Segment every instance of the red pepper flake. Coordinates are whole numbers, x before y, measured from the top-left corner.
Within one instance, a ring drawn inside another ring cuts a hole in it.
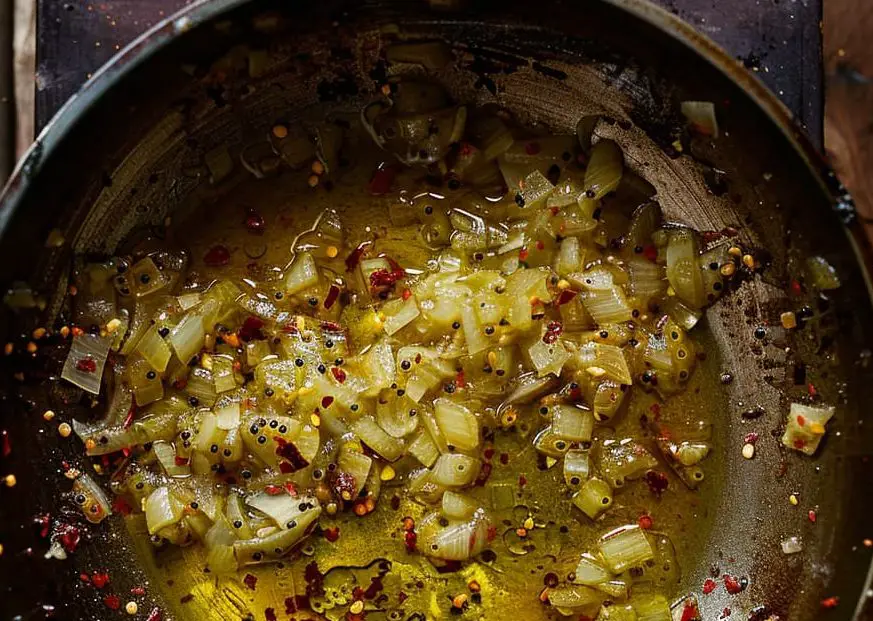
[[[802,439],[795,439],[793,443],[794,447],[799,450],[802,450],[806,445],[806,441]]]
[[[410,289],[406,288],[407,289],[404,289],[401,295],[403,300],[407,300],[411,297],[412,293]]]
[[[407,531],[404,536],[404,544],[407,551],[411,553],[415,552],[416,548],[417,538],[417,534],[413,531]]]
[[[391,189],[397,174],[397,169],[393,166],[385,166],[383,165],[375,171],[369,183],[369,190],[372,195],[377,196],[387,194]]]
[[[519,261],[524,261],[528,259],[529,253],[528,248],[524,247],[519,250]]]
[[[407,600],[409,596],[405,593],[405,592],[401,591],[398,594],[398,600],[400,604],[401,604]]]
[[[76,362],[76,369],[84,373],[95,373],[97,368],[96,362],[90,357],[85,357]]]
[[[114,595],[109,595],[105,597],[103,601],[106,606],[112,610],[117,610],[120,608],[121,604],[120,598],[116,595],[112,594]]]
[[[800,427],[801,425],[801,427],[805,425],[805,417],[801,415],[798,415],[796,419],[797,422]]]
[[[712,593],[717,587],[717,583],[712,579],[707,579],[704,583],[702,588],[702,592],[707,595]]]
[[[324,530],[323,535],[326,540],[332,543],[336,542],[340,536],[340,531],[339,527],[333,526],[335,527],[330,527]]]
[[[559,207],[555,206],[554,206],[550,208],[550,212],[552,216],[556,216],[559,213],[560,209]]]
[[[395,263],[391,270],[381,269],[370,274],[369,279],[371,288],[375,290],[383,290],[391,287],[399,280],[406,276],[405,270]]]
[[[725,607],[722,612],[722,613],[719,618],[724,619],[730,616],[731,614],[731,609],[727,607]]]
[[[654,263],[657,259],[658,255],[657,247],[652,244],[643,247],[642,253],[645,258]]]
[[[651,516],[646,514],[639,517],[638,523],[639,527],[645,530],[650,530],[653,526],[653,520]]]
[[[258,580],[257,577],[249,573],[247,573],[243,579],[243,583],[251,590],[255,590],[256,586]]]
[[[697,621],[700,619],[700,615],[699,611],[695,602],[689,600],[685,602],[685,603],[680,621]]]
[[[799,297],[803,294],[802,287],[799,281],[793,279],[790,283],[790,293],[796,297]]]
[[[808,386],[808,393],[810,397],[816,397],[818,393],[816,388],[813,383],[809,383]]]
[[[354,270],[360,263],[367,249],[372,243],[372,241],[366,241],[359,244],[350,254],[345,260],[346,270],[350,272]]]
[[[283,486],[286,492],[293,497],[295,497],[299,494],[296,485],[290,481],[286,481]]]
[[[265,487],[265,493],[271,496],[277,496],[283,494],[284,492],[283,488],[279,486],[270,484]]]
[[[537,240],[536,245],[537,250],[538,250],[542,251],[545,247],[545,245],[543,241],[541,240]]]
[[[158,607],[154,607],[150,612],[146,620],[147,621],[163,621],[163,617],[161,609]]]
[[[249,232],[257,234],[263,234],[265,227],[265,220],[254,208],[248,208],[248,212],[245,221],[245,226]]]
[[[124,516],[130,515],[132,512],[132,508],[126,500],[122,497],[116,497],[113,501],[111,506],[113,513],[117,513]]]
[[[457,388],[466,388],[466,383],[464,371],[463,370],[458,372],[455,379],[455,383]]]
[[[12,453],[11,440],[7,430],[3,430],[0,434],[0,437],[2,437],[2,456],[5,458],[9,456]]]
[[[339,382],[341,384],[345,382],[347,376],[345,372],[341,368],[337,367],[331,367],[332,374],[338,383]]]
[[[78,528],[69,524],[61,523],[57,529],[59,540],[65,550],[69,553],[75,552],[80,542],[80,532]]]
[[[174,460],[176,466],[183,466],[188,465],[189,461],[189,458],[180,456],[176,456]]]
[[[508,453],[501,453],[499,457],[499,460],[502,465],[505,465],[509,463],[510,459],[510,457]]]
[[[208,251],[204,256],[203,260],[206,265],[212,267],[218,267],[227,265],[230,261],[230,251],[225,245],[217,244],[208,250]]]
[[[265,338],[262,329],[264,326],[264,322],[260,318],[253,316],[249,316],[244,322],[238,333],[239,338],[246,342],[254,340],[264,340]]]
[[[836,608],[839,604],[839,596],[832,596],[821,600],[821,607],[825,609],[832,609]]]
[[[82,572],[79,577],[81,581],[86,583],[90,582],[90,578],[88,574],[84,572]]]
[[[321,403],[322,408],[326,409],[327,408],[334,402],[334,397],[328,395],[322,398]]]
[[[474,151],[474,147],[468,141],[464,141],[460,143],[459,150],[459,155],[462,157],[469,157]]]
[[[555,303],[559,306],[566,304],[576,297],[578,291],[574,291],[573,289],[565,289],[558,294],[558,301]]]
[[[277,443],[276,454],[288,461],[293,468],[292,472],[306,467],[310,464],[302,455],[296,445],[288,442],[279,436],[274,436],[273,440]],[[271,488],[276,486],[267,486]]]
[[[755,432],[750,432],[744,436],[744,444],[750,444],[755,445],[759,438],[759,434]]]
[[[265,609],[264,613],[266,621],[277,621],[277,616],[276,618],[275,610],[271,607],[269,607]]]
[[[136,411],[136,404],[132,403],[126,415],[125,419],[123,423],[123,428],[128,429],[132,425]]]
[[[492,459],[495,452],[494,447],[489,445],[488,447],[484,449],[483,454],[484,459],[488,461]]]
[[[344,331],[343,327],[339,323],[331,321],[321,321],[320,324],[320,328],[325,332],[339,333],[343,333]]]
[[[653,416],[654,421],[659,421],[661,414],[661,406],[657,403],[653,403],[649,409]]]
[[[541,146],[539,142],[535,141],[530,141],[525,144],[525,153],[532,156],[539,154],[541,150]]]
[[[330,309],[334,304],[338,298],[340,291],[339,287],[335,285],[331,285],[328,292],[327,296],[325,298],[324,305],[325,309]]]
[[[668,487],[668,478],[664,473],[653,470],[646,473],[645,480],[651,492],[657,496],[660,496]]]
[[[146,592],[145,588],[140,586],[136,587],[131,588],[130,593],[135,596],[144,596]]]
[[[808,513],[808,518],[811,523],[816,523],[817,519],[817,515],[815,510],[810,510]]]
[[[96,572],[92,575],[91,580],[92,584],[98,589],[102,589],[110,582],[110,578],[109,574],[105,572],[101,573]]]
[[[729,594],[734,595],[738,594],[744,589],[744,585],[736,577],[726,574],[723,577],[723,579],[725,588]]]
[[[557,340],[563,331],[563,326],[561,322],[557,321],[552,321],[547,325],[546,330],[542,338],[543,342],[547,344],[551,344],[557,341]]]
[[[527,479],[523,473],[522,475],[520,475],[518,479],[518,483],[519,487],[524,488],[528,482]]]
[[[479,487],[484,486],[487,482],[492,472],[493,466],[490,462],[486,462],[481,465],[479,473],[473,484],[474,486]]]

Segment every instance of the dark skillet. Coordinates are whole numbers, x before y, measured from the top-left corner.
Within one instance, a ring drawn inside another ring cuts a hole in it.
[[[120,170],[118,165],[168,111],[182,112],[181,143],[197,152],[196,139],[223,129],[233,141],[275,117],[247,113],[242,84],[223,94],[203,87],[196,76],[236,43],[266,44],[270,36],[298,42],[297,59],[330,58],[328,64],[311,64],[312,75],[305,82],[292,75],[276,75],[282,95],[260,102],[272,113],[331,98],[353,97],[374,86],[371,77],[355,73],[355,37],[379,24],[398,24],[405,37],[444,39],[469,52],[465,82],[452,85],[456,92],[485,101],[499,93],[501,104],[565,132],[595,104],[632,120],[610,130],[658,190],[669,218],[706,230],[738,229],[744,241],[769,256],[764,273],[726,297],[707,313],[722,366],[733,374],[722,408],[726,470],[718,485],[716,529],[687,574],[705,578],[711,564],[726,566],[751,581],[742,594],[733,598],[721,590],[702,600],[704,619],[716,619],[729,607],[735,619],[863,619],[872,550],[862,543],[870,535],[871,426],[862,424],[873,395],[873,372],[868,367],[873,321],[867,264],[872,256],[849,200],[775,97],[710,41],[665,12],[640,0],[532,3],[527,1],[471,2],[460,11],[435,10],[424,2],[347,2],[328,0],[305,6],[275,1],[216,0],[198,4],[139,39],[102,71],[57,116],[26,157],[0,199],[0,277],[5,286],[27,281],[46,303],[45,311],[2,312],[3,341],[17,340],[58,310],[58,286],[69,270],[70,244],[47,250],[43,242],[54,227],[89,251],[109,251],[122,229],[159,220],[192,187],[186,183],[173,138],[151,142]],[[113,525],[82,531],[83,542],[71,561],[42,560],[47,546],[37,516],[49,512],[57,520],[59,490],[69,487],[57,468],[61,458],[78,459],[80,447],[59,438],[40,416],[47,406],[58,407],[45,391],[45,352],[34,360],[26,356],[7,356],[2,427],[7,430],[13,452],[2,460],[2,470],[17,473],[17,487],[2,490],[0,527],[3,618],[107,619],[118,614],[80,585],[79,570],[106,567],[121,593],[143,580],[121,538],[107,544]],[[843,286],[817,304],[829,311],[832,335],[816,350],[779,339],[775,330],[797,258],[813,253],[827,258],[838,270]],[[813,460],[786,453],[777,442],[789,396],[809,388],[799,369],[816,378],[815,389],[840,406],[822,450]],[[678,102],[689,99],[719,102],[719,120],[725,134],[714,151],[698,144],[679,158],[672,145],[679,124]],[[778,544],[786,535],[802,534],[804,554],[786,557]],[[762,436],[754,462],[743,460],[739,450],[748,432]],[[114,219],[82,227],[98,197]],[[256,27],[266,12],[277,18],[277,31],[268,35]],[[217,112],[204,120],[191,113],[210,97]],[[837,608],[822,609],[822,598],[840,597]],[[803,500],[797,508],[787,501],[792,491]],[[176,603],[154,601],[169,612]],[[23,383],[11,375],[24,370]],[[145,618],[152,604],[139,608]]]

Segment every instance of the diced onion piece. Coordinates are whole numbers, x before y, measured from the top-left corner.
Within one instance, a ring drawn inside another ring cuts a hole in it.
[[[310,533],[321,512],[321,508],[315,500],[315,504],[298,515],[296,519],[296,524],[293,528],[279,529],[269,535],[238,541],[233,544],[235,556],[240,565],[250,565],[278,560],[293,549],[302,539]]]
[[[341,472],[344,472],[352,476],[355,486],[350,498],[344,500],[351,500],[357,497],[363,488],[367,479],[373,463],[372,459],[362,453],[343,446],[337,459],[337,466]]]
[[[222,399],[222,401],[216,405],[214,412],[217,418],[217,425],[219,429],[226,430],[236,429],[240,424],[240,403],[235,400],[229,400]]]
[[[386,316],[383,326],[385,331],[388,335],[393,335],[416,319],[420,314],[417,302],[414,296],[410,296],[407,300],[397,300],[387,303],[382,309]]]
[[[210,406],[215,402],[217,395],[214,379],[212,372],[204,368],[198,367],[189,374],[185,388],[185,392],[189,395],[197,398],[200,403],[205,406]]]
[[[600,583],[594,586],[595,589],[608,595],[613,601],[627,601],[629,592],[627,581],[616,579]],[[634,611],[630,609],[632,613]]]
[[[210,572],[216,574],[231,574],[237,571],[238,565],[233,549],[233,543],[237,540],[236,531],[229,526],[226,519],[222,518],[210,527],[204,538],[204,544],[207,549],[206,565]]]
[[[463,330],[467,345],[468,353],[473,355],[488,348],[489,344],[489,340],[485,334],[483,329],[479,322],[475,309],[471,303],[468,303],[463,306],[461,313]]]
[[[389,387],[395,382],[396,376],[395,356],[392,348],[387,339],[383,339],[373,345],[363,357],[362,364],[366,377],[367,389],[363,391],[363,396],[374,397],[382,390]],[[352,396],[350,403],[357,400]],[[336,385],[335,390],[340,388]]]
[[[798,403],[791,403],[786,429],[782,437],[783,445],[811,456],[816,452],[825,433],[827,424],[835,412],[835,408],[831,406],[810,406]]]
[[[612,490],[608,483],[598,478],[591,478],[583,483],[582,488],[571,498],[574,505],[585,513],[589,518],[594,519],[602,512],[610,507],[612,503]]]
[[[628,438],[620,441],[608,441],[600,447],[599,469],[602,475],[614,489],[624,486],[626,480],[631,480],[642,477],[647,471],[657,466],[657,460],[640,444]]]
[[[422,542],[421,549],[424,554],[446,560],[462,561],[477,555],[484,550],[488,542],[488,532],[491,525],[491,521],[483,509],[478,509],[468,521],[456,521],[450,520],[446,527],[439,526],[440,514],[432,514],[424,518],[419,526],[420,538]]]
[[[604,597],[595,590],[582,585],[565,584],[549,588],[546,593],[549,601],[555,607],[570,609],[598,605],[603,601]]]
[[[103,370],[112,341],[112,334],[103,337],[87,333],[74,337],[62,371],[62,378],[92,394],[99,394]]]
[[[555,271],[560,275],[565,276],[579,269],[582,258],[579,241],[577,237],[567,237],[561,241],[558,252],[555,258]]]
[[[175,524],[180,521],[183,515],[184,505],[172,495],[168,487],[163,486],[155,489],[146,499],[144,508],[147,527],[150,535],[153,535],[165,527]]]
[[[538,376],[542,377],[550,373],[559,376],[564,365],[571,356],[564,346],[560,339],[552,343],[545,343],[542,338],[538,338],[528,349],[527,352],[532,364],[537,371]]]
[[[286,292],[290,295],[296,294],[313,287],[317,285],[319,280],[318,267],[312,255],[307,252],[302,252],[296,258],[292,264],[288,273],[285,279],[285,286]]]
[[[574,442],[590,442],[594,426],[594,418],[591,412],[567,405],[557,405],[552,407],[552,420],[551,427],[552,433],[558,437]]]
[[[419,420],[417,404],[405,395],[398,397],[393,389],[385,389],[379,395],[376,405],[376,419],[381,428],[394,438],[402,438],[412,433],[418,428]]]
[[[174,478],[180,478],[190,476],[191,472],[190,467],[187,463],[183,465],[179,465],[176,461],[177,455],[176,449],[172,443],[164,441],[157,441],[153,443],[153,449],[156,457],[167,475]]]
[[[549,195],[554,191],[555,187],[540,171],[536,170],[526,176],[520,185],[519,193],[523,201],[524,208],[534,210],[544,206]]]
[[[666,290],[667,284],[665,271],[663,266],[638,256],[634,256],[626,262],[629,278],[628,293],[642,302],[662,296]]]
[[[616,189],[621,181],[624,167],[623,156],[620,148],[613,140],[602,139],[593,146],[585,177],[586,199],[598,200]]]
[[[719,128],[715,113],[715,107],[712,102],[704,101],[683,101],[681,104],[681,112],[698,133],[715,138],[719,138]]]
[[[176,299],[179,305],[184,312],[198,305],[202,298],[202,294],[197,292],[180,295]]]
[[[247,509],[245,508],[243,498],[235,492],[230,492],[227,498],[226,507],[226,517],[233,526],[238,538],[243,539],[251,538],[253,534]]]
[[[654,550],[644,530],[635,525],[620,527],[601,537],[598,547],[601,555],[608,568],[614,573],[618,574],[627,569],[645,562],[654,558]]]
[[[245,498],[245,504],[263,513],[272,519],[281,529],[293,529],[297,527],[297,519],[304,513],[320,506],[318,500],[313,496],[293,496],[285,492],[273,495],[264,492],[260,492]]]
[[[785,539],[781,542],[781,546],[783,553],[787,555],[799,553],[803,550],[803,546],[798,536],[793,536]]]
[[[106,495],[100,486],[87,473],[83,473],[74,481],[73,490],[76,494],[82,494],[87,499],[81,506],[85,518],[91,523],[98,524],[112,514],[111,505]]]
[[[474,457],[458,453],[440,455],[432,469],[432,479],[434,483],[448,487],[461,487],[471,484],[479,473],[480,462]]]
[[[476,511],[481,507],[481,503],[473,497],[457,492],[448,489],[443,495],[441,507],[444,516],[450,519],[454,519],[465,520],[471,518]]]
[[[597,585],[611,580],[612,574],[591,554],[585,553],[581,557],[574,572],[574,583],[585,585]]]
[[[203,346],[206,330],[203,318],[216,312],[219,305],[215,300],[206,300],[200,305],[190,310],[171,331],[166,339],[175,352],[179,360],[187,364],[200,350]]]
[[[462,405],[443,398],[434,401],[434,416],[442,434],[448,444],[462,451],[471,451],[479,446],[479,421],[475,414]]]
[[[835,269],[829,264],[827,260],[820,256],[814,256],[806,258],[806,271],[809,277],[809,282],[813,288],[820,290],[831,290],[839,288],[841,284],[840,280]]]
[[[563,437],[559,436],[553,432],[551,427],[546,427],[537,434],[533,443],[535,449],[539,452],[550,457],[559,458],[563,456],[569,448],[571,443]]]
[[[137,298],[153,294],[166,286],[169,282],[169,280],[162,271],[158,269],[153,260],[149,257],[145,257],[139,261],[130,268],[130,281],[134,283]]]
[[[372,416],[364,415],[350,424],[350,429],[371,449],[385,459],[389,461],[394,461],[398,459],[403,455],[405,448],[404,442],[387,434],[378,424]]]
[[[597,324],[621,323],[632,319],[632,312],[624,293],[617,285],[614,289],[598,291],[587,291],[580,294],[581,299],[585,308]]]
[[[573,356],[572,367],[585,370],[593,377],[610,379],[624,385],[629,385],[633,383],[629,367],[622,349],[614,345],[590,342],[583,345]]]
[[[234,373],[233,365],[234,361],[232,357],[225,355],[213,355],[213,367],[212,369],[215,391],[219,394],[236,389],[237,385]]]
[[[426,430],[423,429],[418,432],[413,440],[408,447],[408,452],[426,467],[431,467],[436,461],[440,454],[440,450]]]
[[[407,488],[410,495],[421,501],[432,504],[440,502],[442,497],[446,490],[445,486],[439,485],[434,482],[431,470],[425,469],[411,472],[407,479]]]
[[[163,373],[166,369],[172,354],[171,350],[164,339],[160,336],[158,326],[156,323],[144,333],[135,348],[135,349],[150,365],[156,372]]]
[[[532,402],[536,399],[554,389],[557,383],[557,379],[553,376],[538,377],[535,373],[531,372],[519,377],[517,386],[501,406],[501,408],[509,405],[518,404],[527,404]]]
[[[633,214],[627,234],[624,239],[625,247],[635,250],[639,248],[643,248],[653,243],[652,236],[655,231],[661,226],[662,220],[662,214],[660,206],[655,202],[647,202],[636,209]]]
[[[691,330],[698,322],[702,316],[702,312],[691,308],[682,302],[681,300],[674,296],[665,299],[661,305],[661,310],[669,315],[672,320],[686,331]]]
[[[680,299],[694,309],[702,308],[706,303],[706,293],[704,289],[702,272],[698,259],[699,251],[697,238],[695,232],[685,229],[681,229],[671,232],[666,251],[666,274],[670,285]]]
[[[201,415],[199,428],[193,442],[194,447],[200,452],[209,455],[211,446],[221,444],[224,432],[218,428],[217,418],[212,412],[204,411]]]
[[[571,449],[565,454],[563,468],[563,474],[566,484],[572,488],[577,489],[588,479],[590,471],[590,461],[588,451],[579,449]]]

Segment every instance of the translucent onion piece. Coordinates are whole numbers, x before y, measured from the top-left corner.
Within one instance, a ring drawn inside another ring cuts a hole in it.
[[[350,429],[371,449],[385,459],[389,461],[394,461],[400,458],[405,451],[405,445],[403,441],[393,437],[386,433],[378,424],[372,416],[365,415],[350,424]]]
[[[76,501],[88,521],[95,524],[102,522],[105,518],[112,514],[112,510],[107,496],[94,480],[87,473],[83,473],[73,481],[73,491],[76,496]]]
[[[419,423],[418,408],[417,404],[405,395],[398,397],[393,389],[386,389],[381,392],[376,405],[376,419],[381,428],[394,438],[402,438],[414,432],[418,427]]]
[[[580,297],[585,308],[597,324],[619,323],[632,320],[632,312],[624,293],[619,286],[609,290],[589,291],[581,293]]]
[[[463,330],[467,345],[468,354],[473,355],[488,348],[489,344],[489,340],[485,334],[483,328],[480,324],[476,313],[471,303],[463,305],[461,313]]]
[[[591,412],[571,406],[561,405],[551,407],[552,415],[551,431],[555,436],[574,442],[590,442],[594,426],[594,418]]]
[[[661,226],[662,220],[662,215],[660,207],[656,202],[647,202],[639,207],[634,211],[628,231],[625,237],[625,247],[635,250],[644,248],[653,243],[652,236],[655,231]]]
[[[556,272],[563,276],[565,276],[579,269],[582,257],[578,238],[574,237],[567,237],[561,241],[558,252],[555,258],[555,262],[554,267]]]
[[[212,369],[215,391],[219,394],[227,392],[236,389],[237,385],[233,367],[234,360],[232,357],[224,355],[215,355],[212,357],[213,365]]]
[[[431,467],[436,461],[440,454],[439,448],[426,430],[423,429],[418,432],[413,440],[408,447],[408,452],[426,467]]]
[[[473,497],[457,492],[448,489],[443,495],[441,507],[444,516],[451,519],[465,520],[471,518],[476,511],[481,507],[481,503]]]
[[[486,512],[482,509],[477,509],[471,518],[466,521],[449,520],[448,526],[439,526],[440,515],[436,513],[426,516],[421,522],[418,528],[421,552],[427,555],[446,560],[453,560],[460,561],[467,560],[481,553],[486,547],[488,543],[489,529],[492,523]]]
[[[511,394],[507,398],[505,402],[501,405],[501,409],[506,406],[516,404],[529,404],[538,398],[554,389],[557,383],[557,379],[553,376],[537,377],[535,373],[531,373],[523,375],[518,378],[518,384]]]
[[[644,476],[647,471],[657,466],[658,462],[642,445],[629,438],[619,441],[607,441],[599,449],[599,469],[601,474],[613,488],[623,487],[626,480],[632,480]]]
[[[474,457],[457,453],[440,455],[432,469],[432,479],[434,483],[448,487],[462,487],[471,484],[478,474],[480,465],[479,460]]]
[[[787,538],[781,542],[781,546],[783,553],[787,555],[796,554],[802,551],[803,547],[800,540],[796,535],[791,537]]]
[[[217,418],[217,425],[219,429],[226,430],[236,429],[240,424],[240,404],[237,400],[223,399],[216,406],[214,412]]]
[[[629,592],[628,585],[624,580],[617,579],[600,583],[594,586],[594,588],[608,595],[613,601],[627,601]]]
[[[237,541],[233,545],[236,558],[240,565],[250,565],[274,561],[280,559],[289,552],[305,537],[312,531],[321,512],[321,508],[316,501],[314,506],[300,513],[296,518],[296,525],[292,528],[280,529],[266,536]]]
[[[563,456],[570,447],[570,441],[554,433],[551,427],[547,427],[536,434],[533,444],[535,449],[539,452],[550,457],[559,458]]]
[[[149,257],[145,257],[135,264],[130,268],[131,282],[134,283],[137,298],[153,294],[164,288],[169,282],[169,280],[162,271],[158,269],[153,260]]]
[[[163,373],[166,369],[172,354],[171,350],[164,339],[160,336],[158,325],[155,324],[145,332],[135,347],[135,351],[139,353],[150,365],[156,372]]]
[[[112,334],[104,337],[85,333],[74,337],[61,374],[64,379],[92,394],[99,394],[103,370],[112,341]]]
[[[612,380],[620,384],[629,385],[633,384],[631,373],[622,349],[614,345],[590,342],[584,345],[573,355],[572,366],[585,371],[594,378],[603,378]]]
[[[274,495],[261,492],[248,496],[245,500],[245,504],[263,513],[272,519],[282,529],[293,529],[297,527],[300,516],[308,511],[320,508],[319,501],[313,496],[292,495],[284,491]]]
[[[445,486],[437,484],[433,480],[432,472],[426,469],[422,469],[409,474],[407,481],[407,487],[409,494],[421,501],[432,504],[440,502],[446,490]]]
[[[564,455],[563,473],[564,479],[567,485],[573,489],[577,489],[588,479],[590,471],[590,461],[588,451],[579,449],[571,449]]]
[[[706,294],[704,289],[702,271],[698,260],[699,250],[696,234],[692,231],[685,229],[680,229],[671,232],[666,251],[666,272],[668,281],[678,297],[692,308],[697,309],[702,308],[706,303]]]
[[[208,300],[189,311],[171,331],[167,338],[167,340],[181,362],[187,363],[199,352],[203,345],[206,331],[203,318],[218,311],[218,301]]]
[[[213,524],[204,537],[204,543],[207,549],[206,565],[211,573],[220,574],[230,574],[236,572],[238,565],[233,549],[233,544],[237,539],[237,532],[228,524],[226,519],[223,518]]]
[[[627,270],[629,274],[628,293],[643,302],[663,295],[667,287],[666,277],[664,267],[639,256],[635,256],[627,260]]]
[[[190,476],[191,472],[190,466],[186,463],[182,466],[176,462],[177,454],[175,447],[172,443],[164,441],[158,441],[153,443],[153,449],[156,457],[167,475],[173,478],[181,478]]]
[[[285,283],[286,293],[290,295],[296,294],[313,287],[318,284],[319,276],[317,265],[312,255],[307,252],[303,252],[297,256],[290,269],[285,279]]]
[[[462,405],[443,398],[434,401],[434,415],[438,426],[448,445],[453,446],[462,451],[471,451],[479,446],[479,421],[475,414]]]
[[[612,574],[591,554],[585,553],[581,557],[579,562],[574,572],[574,583],[585,585],[597,585],[608,581],[612,579]]]
[[[654,558],[654,551],[650,542],[643,529],[633,525],[620,527],[601,537],[598,545],[600,553],[607,567],[614,573],[619,573],[633,566],[638,565]]]
[[[202,298],[202,294],[195,292],[181,295],[176,298],[180,307],[184,312],[198,305]]]
[[[566,349],[560,339],[552,343],[545,343],[542,338],[538,338],[528,349],[527,352],[532,364],[540,377],[550,374],[559,376],[566,361],[570,358],[570,354]]]
[[[342,498],[347,501],[356,498],[363,488],[368,477],[371,468],[373,464],[373,460],[367,456],[350,448],[343,447],[339,454],[337,461],[337,466],[340,471],[352,476],[354,483],[354,488],[353,492],[349,498]]]
[[[210,406],[215,403],[217,396],[214,379],[212,372],[202,367],[194,368],[188,377],[185,392],[189,395],[199,400],[200,404],[206,406]]]
[[[698,322],[702,316],[702,312],[689,307],[676,297],[668,297],[661,305],[661,310],[669,315],[673,321],[687,331],[691,330]]]
[[[585,513],[589,518],[594,519],[601,513],[610,507],[612,503],[612,490],[608,483],[600,479],[592,478],[587,480],[579,491],[572,498],[573,504]]]
[[[163,486],[155,489],[146,499],[144,508],[146,521],[149,534],[153,535],[165,527],[175,524],[180,521],[183,515],[184,505],[172,495],[168,487]]]
[[[593,146],[585,177],[586,198],[598,200],[616,189],[621,181],[624,167],[623,155],[618,145],[610,140],[602,139]]]
[[[383,307],[386,318],[383,324],[385,332],[389,335],[393,335],[416,319],[420,314],[417,302],[414,296],[410,296],[406,301],[398,300],[390,302]]]
[[[830,419],[834,416],[835,408],[831,406],[809,406],[798,403],[791,403],[787,421],[786,429],[782,437],[783,445],[811,456],[815,453],[826,431],[826,426]]]
[[[594,605],[599,605],[606,598],[595,590],[582,585],[574,585],[566,584],[550,588],[546,592],[549,601],[553,606],[562,608],[571,609],[586,607]]]
[[[645,594],[647,595],[635,596],[632,604],[637,616],[637,621],[672,621],[674,620],[668,600],[664,596],[657,594]],[[683,605],[680,610],[685,608]]]

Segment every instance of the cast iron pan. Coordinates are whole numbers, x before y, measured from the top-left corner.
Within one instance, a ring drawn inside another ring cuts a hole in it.
[[[871,425],[862,424],[873,395],[873,371],[868,366],[873,329],[868,273],[870,249],[856,226],[853,206],[777,99],[722,51],[674,17],[641,0],[446,2],[215,0],[194,5],[137,40],[90,81],[43,132],[8,185],[0,203],[0,279],[6,288],[27,282],[40,299],[39,308],[14,314],[4,307],[0,325],[3,341],[21,342],[32,328],[54,318],[73,252],[109,253],[132,228],[159,224],[202,180],[185,172],[217,143],[237,144],[317,101],[365,98],[377,83],[363,68],[382,43],[398,39],[442,39],[454,46],[459,61],[438,76],[459,99],[501,103],[526,121],[569,133],[583,114],[604,114],[616,120],[598,131],[620,142],[632,167],[654,184],[667,217],[705,231],[733,229],[766,260],[766,268],[709,309],[706,321],[718,344],[709,366],[734,378],[715,399],[724,469],[712,486],[708,509],[718,515],[694,566],[684,566],[683,588],[698,591],[713,565],[749,579],[744,592],[731,597],[722,589],[700,601],[704,620],[718,619],[730,608],[730,619],[863,619],[872,550],[862,542],[870,535]],[[61,474],[61,459],[80,460],[81,446],[58,438],[55,425],[67,415],[46,388],[43,356],[6,356],[1,418],[12,453],[0,457],[3,472],[16,472],[18,485],[0,490],[1,618],[109,619],[117,615],[77,579],[81,568],[109,568],[118,593],[142,582],[134,554],[114,519],[82,533],[84,540],[69,561],[44,560],[43,513],[51,526],[64,516],[58,499],[70,484]],[[791,305],[789,286],[797,259],[811,253],[825,256],[838,270],[843,286],[818,304],[827,318],[814,348],[782,332],[778,315]],[[839,410],[823,448],[814,460],[786,453],[777,440],[789,400],[808,390],[807,381],[797,381],[799,368],[816,381],[816,390]],[[237,44],[287,49],[287,62],[252,80],[244,75],[219,92],[199,80],[210,63]],[[723,134],[716,147],[695,143],[680,155],[672,145],[681,122],[677,103],[685,99],[717,102]],[[181,618],[179,602],[161,601],[160,589],[151,588],[139,616],[159,606],[165,618]],[[743,460],[739,448],[750,431],[761,435],[755,460]],[[803,554],[783,556],[779,541],[794,534],[803,537]],[[47,233],[56,228],[64,232],[65,245],[46,249]],[[52,426],[41,420],[47,406],[59,412]],[[840,597],[836,609],[821,608],[825,597]],[[797,508],[787,502],[791,492],[803,499]]]

